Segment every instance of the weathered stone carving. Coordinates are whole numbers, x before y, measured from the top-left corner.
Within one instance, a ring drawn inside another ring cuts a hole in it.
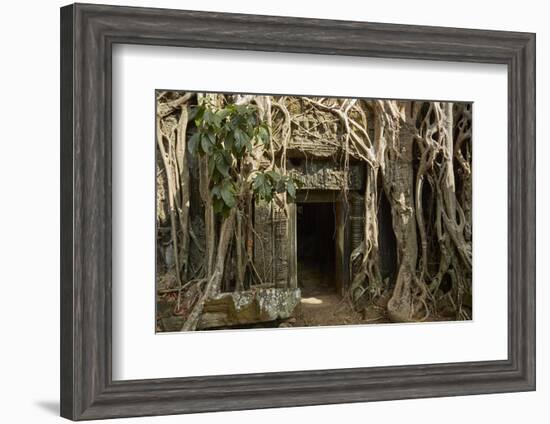
[[[273,234],[271,210],[271,204],[259,203],[254,204],[254,261],[256,269],[263,284],[272,283],[273,261]]]
[[[298,164],[288,163],[287,168],[288,172],[302,182],[302,189],[337,190],[343,190],[346,179],[346,175],[342,165],[329,161],[316,161],[302,161]],[[361,190],[364,179],[364,164],[350,164],[347,176],[347,188],[350,190]]]
[[[229,293],[221,293],[208,300],[205,304],[198,328],[204,329],[257,323],[289,318],[297,305],[299,304],[301,296],[300,289],[268,288]]]

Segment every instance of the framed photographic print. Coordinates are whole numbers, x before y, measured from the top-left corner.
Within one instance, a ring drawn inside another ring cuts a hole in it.
[[[77,4],[61,8],[61,415],[76,420],[535,390],[535,35],[524,33]]]

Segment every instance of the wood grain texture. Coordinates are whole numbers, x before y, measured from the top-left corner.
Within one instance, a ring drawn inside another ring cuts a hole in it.
[[[61,396],[61,415],[74,420],[278,407],[535,390],[535,35],[527,33],[490,31],[215,13],[75,4],[61,9]],[[111,53],[114,43],[120,43],[232,49],[506,64],[509,72],[508,207],[509,360],[401,366],[126,381],[111,381]]]

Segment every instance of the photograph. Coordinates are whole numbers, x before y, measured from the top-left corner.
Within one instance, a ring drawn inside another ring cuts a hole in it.
[[[285,328],[472,320],[472,117],[473,103],[430,100],[387,99],[155,90],[156,282],[156,333],[214,330],[278,329]]]
[[[239,0],[87,0],[75,3],[59,0],[4,2],[1,30],[5,63],[2,69],[2,223],[1,392],[0,424],[56,424],[91,421],[118,424],[333,424],[349,420],[383,424],[464,424],[487,416],[498,424],[544,423],[550,415],[550,224],[550,133],[545,124],[550,111],[550,28],[546,3],[533,0],[495,4],[469,0],[444,8],[441,1],[312,2]]]

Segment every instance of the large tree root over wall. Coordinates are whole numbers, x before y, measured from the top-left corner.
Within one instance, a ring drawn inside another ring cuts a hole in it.
[[[375,136],[383,188],[391,206],[393,227],[397,244],[398,265],[392,292],[387,307],[388,317],[394,321],[415,321],[425,319],[436,312],[438,300],[446,298],[453,307],[457,319],[467,319],[472,316],[463,306],[465,298],[471,298],[471,167],[471,117],[469,105],[461,105],[453,110],[453,103],[375,101],[374,105],[375,113]],[[457,194],[455,168],[457,161],[461,164],[460,170],[461,194]],[[461,118],[461,124],[455,132],[453,124],[454,114]],[[444,287],[440,286],[444,280],[449,283]],[[452,139],[456,133],[456,143]]]
[[[345,159],[342,166],[348,167],[348,155],[364,161],[367,167],[364,198],[364,240],[351,254],[352,282],[350,288],[351,297],[358,304],[374,301],[383,294],[390,297],[387,303],[387,317],[394,321],[414,321],[438,318],[438,306],[447,305],[447,316],[450,309],[455,319],[471,319],[471,104],[440,102],[388,101],[379,100],[363,101],[321,99],[307,102],[320,110],[332,112],[341,123],[342,135],[340,143],[344,149]],[[383,281],[380,270],[378,208],[383,191],[391,207],[392,224],[397,246],[397,267],[390,281]],[[310,122],[309,127],[320,124]]]

